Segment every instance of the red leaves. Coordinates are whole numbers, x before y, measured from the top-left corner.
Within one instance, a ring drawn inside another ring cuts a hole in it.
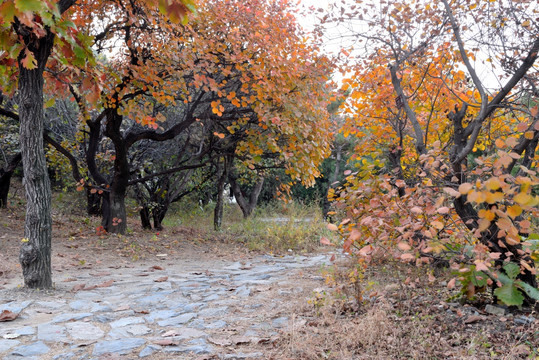
[[[0,314],[0,322],[11,321],[15,320],[18,316],[20,314],[12,312],[8,310],[3,310]]]

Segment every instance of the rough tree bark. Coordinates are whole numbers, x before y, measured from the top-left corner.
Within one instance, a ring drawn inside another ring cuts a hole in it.
[[[7,165],[5,169],[0,169],[0,208],[7,208],[9,190],[10,188],[11,178],[15,170],[21,161],[22,157],[21,153],[16,154]]]
[[[26,55],[22,52],[18,59],[19,69],[19,90],[20,140],[24,177],[23,182],[26,193],[27,204],[24,237],[19,258],[22,268],[25,286],[32,288],[50,288],[52,284],[51,259],[51,238],[52,230],[51,207],[51,194],[50,181],[48,176],[43,141],[44,122],[43,103],[43,88],[44,82],[43,73],[47,60],[51,53],[54,42],[54,34],[47,29],[47,35],[38,39],[23,25],[17,22],[13,25],[27,47],[35,56],[37,67],[33,69],[26,69],[22,62]]]
[[[228,162],[226,156],[223,161],[222,167],[222,171],[218,181],[217,188],[217,196],[216,203],[214,211],[214,230],[218,231],[221,229],[222,223],[224,203],[224,191],[228,174],[229,169]]]
[[[232,192],[242,212],[244,218],[248,218],[254,210],[257,204],[259,196],[262,190],[265,178],[260,175],[257,180],[253,188],[249,194],[248,194],[242,190],[237,180],[237,176],[234,171],[234,168],[232,167],[229,172],[228,177]]]

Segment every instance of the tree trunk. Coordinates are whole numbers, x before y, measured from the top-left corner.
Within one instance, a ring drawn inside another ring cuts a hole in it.
[[[141,221],[141,225],[143,229],[151,230],[152,226],[151,227],[150,216],[150,212],[148,207],[143,205],[139,212]]]
[[[340,172],[340,164],[342,159],[343,145],[337,145],[335,149],[336,152],[335,157],[336,157],[335,166],[334,170],[330,178],[329,182],[324,199],[323,198],[322,210],[323,218],[328,220],[328,215],[331,204],[329,200],[329,191],[334,187],[336,182],[337,182],[338,176]]]
[[[93,193],[92,194],[91,189],[87,188],[86,190],[87,206],[87,211],[88,215],[98,216],[102,215],[102,210],[101,206],[102,200],[102,195],[101,195],[97,193]]]
[[[124,194],[113,191],[111,191],[108,195],[104,197],[103,202],[103,211],[102,226],[107,232],[119,234],[125,234],[127,229],[126,222],[125,192]]]
[[[217,192],[217,196],[216,203],[214,211],[214,230],[218,231],[221,229],[222,223],[224,203],[224,190],[226,182],[228,170],[228,162],[225,157],[222,173],[218,181]]]
[[[22,61],[26,56],[25,51],[21,51],[18,59],[19,67],[19,90],[20,144],[22,157],[24,178],[23,183],[25,188],[27,203],[24,237],[19,258],[22,268],[25,286],[32,288],[50,288],[52,284],[51,259],[51,238],[52,230],[51,207],[51,191],[44,151],[43,140],[44,121],[43,104],[43,72],[54,43],[54,36],[47,28],[47,35],[36,40],[19,22],[15,27],[29,50],[33,53],[38,67],[31,70],[25,68]]]
[[[265,178],[263,176],[259,176],[254,186],[249,195],[249,200],[247,200],[247,194],[242,190],[237,181],[237,177],[233,172],[232,168],[228,177],[232,192],[242,212],[244,218],[248,218],[253,212],[256,207],[258,200],[260,194],[262,190]]]
[[[108,212],[103,214],[102,225],[107,232],[121,234],[125,234],[127,229],[125,199],[130,175],[129,168],[129,164],[127,154],[127,145],[121,133],[120,128],[122,121],[122,115],[118,114],[117,109],[111,108],[107,111],[106,134],[112,141],[115,149],[115,153],[113,179],[110,188],[110,192],[108,198]]]
[[[0,169],[0,208],[6,208],[8,203],[8,197],[10,186],[11,178],[15,170],[21,161],[22,157],[21,152],[13,157],[5,169]]]

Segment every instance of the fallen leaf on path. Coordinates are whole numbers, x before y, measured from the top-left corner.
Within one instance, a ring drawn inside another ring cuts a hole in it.
[[[472,315],[465,319],[464,322],[465,324],[469,324],[474,323],[480,321],[484,319],[482,316],[476,315]]]
[[[180,333],[175,330],[170,330],[168,331],[163,334],[162,333],[162,337],[171,337],[179,335],[179,334]]]
[[[144,314],[149,314],[149,311],[147,310],[134,310],[135,313]]]
[[[150,270],[164,270],[164,268],[158,265],[153,265],[155,266],[150,267]]]
[[[209,338],[208,339],[209,342],[219,346],[228,346],[232,345],[232,341],[228,338],[211,338],[213,337]]]
[[[70,282],[77,281],[77,279],[75,278],[67,278],[62,281],[64,282]]]
[[[152,343],[163,346],[174,346],[179,344],[179,342],[170,340],[171,339],[164,339],[160,340],[157,340]]]
[[[0,312],[0,322],[7,321],[11,321],[15,320],[18,316],[18,313],[15,313],[8,310],[3,310],[1,314]]]
[[[92,286],[85,287],[81,290],[83,290],[87,291],[96,289],[99,286],[95,285],[90,285]]]
[[[154,280],[154,282],[164,282],[168,280],[168,276],[163,276],[165,277],[161,277]]]
[[[82,284],[78,284],[72,287],[71,291],[75,292],[85,289],[86,284],[84,283]]]
[[[110,279],[112,280],[109,280],[100,284],[99,284],[95,286],[99,288],[110,287],[114,282],[114,280]]]

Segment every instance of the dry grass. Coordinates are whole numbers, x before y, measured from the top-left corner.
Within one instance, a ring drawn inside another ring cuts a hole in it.
[[[342,264],[332,272],[332,278],[337,280],[330,291],[316,291],[310,302],[301,309],[299,317],[307,320],[296,325],[280,339],[272,356],[276,359],[304,359],[308,360],[323,359],[345,360],[374,359],[539,359],[539,321],[523,325],[516,323],[515,319],[521,315],[539,317],[536,313],[517,313],[503,317],[486,314],[481,306],[462,305],[448,300],[453,294],[440,284],[421,281],[423,269],[410,268],[396,263],[386,263],[370,267],[360,285],[350,283],[342,284],[343,280],[348,278],[351,271],[349,264]],[[357,287],[362,285],[364,299],[357,303]],[[406,278],[413,279],[407,286],[403,284]]]

